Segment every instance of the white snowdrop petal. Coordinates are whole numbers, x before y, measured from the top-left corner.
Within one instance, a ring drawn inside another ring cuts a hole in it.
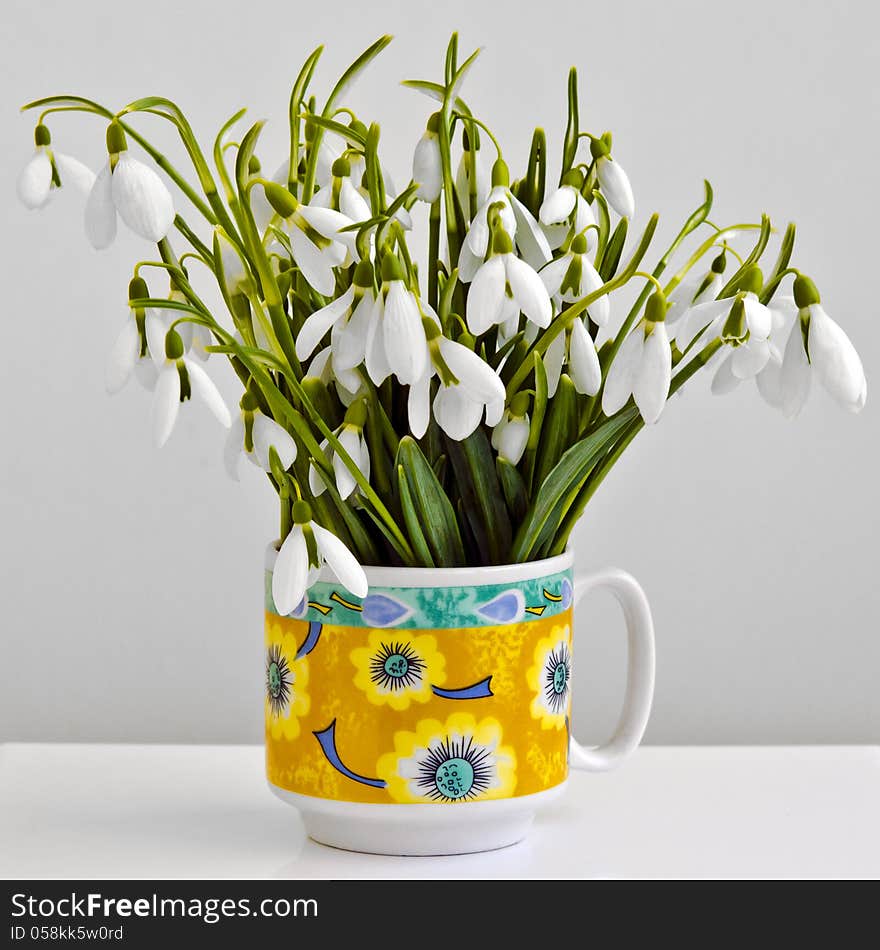
[[[151,242],[157,242],[167,236],[173,224],[175,214],[173,201],[170,191],[154,170],[125,151],[119,157],[111,178],[113,202],[120,217],[130,229]]]
[[[457,342],[441,337],[439,341],[441,354],[448,367],[471,398],[484,404],[489,404],[505,397],[505,387],[495,370],[478,355],[467,347]]]
[[[485,411],[485,421],[488,426],[493,427],[497,425],[504,414],[506,397],[506,393],[501,397],[486,404]]]
[[[125,322],[112,347],[107,361],[105,373],[105,384],[108,394],[118,393],[130,379],[139,356],[140,344],[140,337],[135,320],[129,317]]]
[[[270,471],[269,456],[270,447],[274,448],[284,469],[288,469],[295,459],[297,452],[296,443],[290,434],[274,420],[258,411],[254,415],[252,433],[254,448],[254,454],[261,468],[265,471]]]
[[[366,351],[366,343],[375,303],[372,291],[367,290],[356,304],[347,322],[337,322],[333,329],[332,341],[334,371],[354,368],[364,362]]]
[[[740,380],[750,379],[757,375],[766,365],[770,357],[770,346],[767,340],[751,339],[746,344],[735,348],[731,356],[731,372]]]
[[[849,408],[861,408],[862,396],[866,388],[865,374],[860,357],[844,330],[829,316],[819,304],[810,306],[810,322],[808,344],[811,364],[819,380],[832,397],[843,406]]]
[[[353,222],[360,222],[368,220],[372,215],[370,207],[363,195],[358,191],[350,178],[346,177],[342,180],[339,197],[340,211]]]
[[[294,226],[290,231],[290,242],[294,260],[306,281],[319,293],[326,297],[332,296],[335,290],[336,282],[332,267],[320,250],[300,228]]]
[[[408,419],[411,434],[418,439],[422,438],[427,430],[430,420],[430,374],[426,374],[423,378],[410,386],[408,397]]]
[[[272,595],[275,606],[279,614],[287,615],[297,607],[307,592],[307,583],[309,567],[307,546],[302,529],[299,525],[294,525],[280,548],[273,570],[272,579]]]
[[[550,296],[556,296],[560,291],[561,285],[567,271],[571,263],[571,255],[567,254],[541,268],[539,275]]]
[[[526,263],[511,254],[503,255],[506,275],[513,295],[523,313],[534,323],[543,328],[548,327],[552,319],[552,306],[548,292],[536,271]]]
[[[599,159],[597,163],[597,170],[600,187],[608,202],[611,206],[620,216],[630,218],[634,217],[634,201],[633,192],[627,175],[618,162],[606,156]]]
[[[62,186],[72,185],[84,195],[88,195],[96,179],[94,172],[86,165],[74,157],[55,151],[53,155]]]
[[[383,323],[383,339],[385,355],[391,370],[401,383],[409,384],[421,378],[427,369],[429,358],[428,347],[418,305],[413,295],[400,280],[391,281],[385,300]]]
[[[577,190],[570,186],[561,186],[545,198],[539,210],[539,220],[541,224],[548,225],[561,222],[568,219],[575,207],[578,196]]]
[[[341,497],[345,500],[353,493],[357,486],[356,480],[341,457],[335,451],[332,461],[337,488]],[[360,471],[362,467],[361,452],[361,445],[358,433],[349,426],[343,426],[337,437],[344,450],[348,453]]]
[[[572,381],[577,392],[583,394],[591,396],[596,395],[601,387],[601,369],[595,346],[584,324],[582,319],[575,319],[571,328],[571,335],[569,343],[569,367]]]
[[[661,322],[655,325],[653,331],[645,340],[642,352],[641,365],[635,376],[633,384],[633,397],[646,424],[654,424],[659,418],[667,401],[671,380],[671,349],[665,325]]]
[[[705,335],[703,342],[708,342],[719,332],[724,318],[728,315],[733,303],[732,298],[726,298],[719,300],[707,301],[688,308],[676,326],[675,338],[679,349],[683,351],[696,339]],[[711,327],[713,332],[708,332]]]
[[[711,384],[711,392],[716,395],[723,395],[731,392],[740,385],[741,379],[733,373],[733,358],[735,354],[731,353],[721,363],[714,375]]]
[[[467,324],[471,333],[477,336],[485,332],[491,327],[500,322],[504,300],[506,275],[504,262],[501,256],[496,255],[480,266],[473,279],[468,295],[466,307]]]
[[[419,199],[432,204],[439,198],[442,188],[442,177],[441,156],[438,137],[434,134],[426,132],[416,145],[413,159],[412,174],[413,181],[419,185],[416,195]]]
[[[109,246],[115,238],[117,227],[117,214],[112,195],[112,177],[108,163],[98,175],[86,201],[84,216],[84,222],[87,238],[95,249],[103,249]]]
[[[782,410],[786,418],[794,418],[801,410],[809,394],[811,379],[811,368],[804,349],[799,319],[793,325],[784,351],[781,374]]]
[[[591,206],[579,192],[577,196],[575,222],[575,229],[577,233],[583,233],[586,228],[597,223]]]
[[[771,356],[765,367],[755,377],[758,390],[763,399],[774,408],[781,409],[783,402],[782,379],[782,360],[778,353],[774,353],[771,346]]]
[[[141,387],[148,391],[152,392],[155,390],[159,375],[159,371],[153,361],[148,358],[143,359],[138,359],[134,367],[134,376]]]
[[[145,312],[144,326],[148,352],[157,368],[161,369],[165,362],[166,357],[165,346],[167,331],[167,326],[162,318],[154,310],[150,309]],[[183,329],[179,326],[178,330]]]
[[[19,199],[29,209],[33,210],[41,207],[49,201],[52,181],[52,168],[51,161],[45,149],[41,147],[36,150],[34,154],[21,171],[17,181],[17,191]]]
[[[601,276],[584,254],[581,260],[582,271],[581,284],[581,294],[585,296],[599,290],[604,284]],[[604,294],[592,303],[589,308],[590,318],[599,326],[606,326],[610,318],[610,300],[608,294]]]
[[[509,197],[509,205],[516,223],[515,240],[523,259],[533,270],[537,271],[552,259],[552,251],[543,230],[527,208],[510,192]],[[508,232],[513,237],[513,232]]]
[[[232,423],[225,440],[223,456],[224,466],[228,474],[233,481],[239,481],[239,474],[238,469],[240,458],[244,451],[244,423],[240,414]]]
[[[602,396],[602,409],[606,416],[611,416],[622,408],[632,394],[635,378],[640,369],[644,344],[644,333],[641,326],[637,326],[624,341],[607,371]]]
[[[180,378],[176,364],[167,362],[159,374],[153,399],[152,414],[153,434],[156,447],[161,447],[166,443],[172,432],[179,412],[180,404]]]
[[[391,373],[385,352],[383,327],[384,317],[384,301],[380,294],[373,306],[365,346],[365,363],[369,377],[376,386],[380,385]]]
[[[466,284],[472,281],[483,262],[483,256],[474,254],[466,242],[462,246],[458,262],[459,280]]]
[[[743,301],[746,321],[751,338],[763,340],[769,336],[773,326],[773,317],[769,309],[761,303],[756,295],[750,292],[744,296]]]
[[[203,367],[189,357],[184,360],[193,393],[198,395],[221,424],[228,428],[231,424],[231,416],[228,408],[223,398],[215,384]]]
[[[566,354],[566,340],[564,332],[559,332],[549,344],[544,354],[544,365],[547,378],[548,396],[552,398],[557,390]]]
[[[496,448],[500,457],[504,458],[512,464],[517,466],[523,455],[529,438],[529,422],[527,417],[510,419],[500,424],[493,432],[493,444]]]
[[[469,398],[461,386],[440,386],[433,404],[434,416],[441,429],[453,440],[460,441],[472,434],[479,425],[483,414],[484,405]]]
[[[307,223],[323,237],[337,241],[343,241],[343,235],[339,233],[342,229],[350,226],[354,223],[351,218],[331,208],[316,207],[305,205],[299,205],[298,212]]]
[[[342,541],[329,531],[312,522],[311,525],[319,551],[342,585],[353,594],[358,597],[365,597],[368,591],[368,584],[365,572],[355,557]]]
[[[309,315],[304,322],[295,342],[296,355],[301,360],[308,359],[326,334],[337,321],[348,312],[354,297],[354,284],[343,295],[335,299],[331,303]]]

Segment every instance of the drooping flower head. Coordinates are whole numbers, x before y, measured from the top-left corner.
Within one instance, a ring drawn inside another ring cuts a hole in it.
[[[81,193],[88,194],[95,180],[95,174],[82,163],[74,158],[51,148],[51,136],[47,127],[41,123],[36,126],[34,134],[35,148],[33,155],[22,170],[17,181],[17,192],[20,200],[30,210],[43,208],[50,200],[54,191],[68,182],[72,183]]]
[[[621,217],[632,218],[635,212],[634,196],[628,176],[619,163],[611,155],[611,134],[607,132],[600,138],[591,138],[590,147],[600,188],[609,204]]]

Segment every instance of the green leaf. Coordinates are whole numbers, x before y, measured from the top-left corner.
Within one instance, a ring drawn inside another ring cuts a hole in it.
[[[445,87],[439,83],[423,80],[404,80],[400,85],[416,90],[441,103],[444,101],[445,93]],[[471,111],[461,98],[456,97],[453,102],[453,107],[458,111],[468,115]]]
[[[350,144],[362,149],[366,146],[366,137],[356,130],[344,124],[323,116],[307,113],[300,116],[309,125],[319,126],[325,130],[336,134],[346,140]]]
[[[534,374],[535,392],[530,420],[530,430],[524,457],[525,482],[530,492],[534,491],[535,481],[534,475],[539,442],[548,401],[548,386],[546,372],[540,353],[534,352]]]
[[[533,485],[541,486],[567,449],[576,441],[578,429],[577,393],[568,374],[562,374],[555,396],[549,403],[549,409],[545,417],[536,459]]]
[[[412,508],[430,551],[433,564],[444,567],[463,566],[466,561],[460,533],[452,504],[417,442],[409,436],[405,436],[400,442],[397,455],[398,472],[403,472],[404,478],[400,483],[402,500],[404,492],[404,481],[411,497]]]
[[[419,514],[416,510],[408,484],[408,479],[403,465],[397,465],[398,485],[401,507],[405,524],[410,542],[422,567],[435,567],[428,543],[425,536]]]
[[[628,231],[628,218],[622,218],[615,228],[604,249],[598,269],[604,282],[609,281],[616,273],[623,252]]]
[[[528,497],[524,480],[516,467],[506,459],[499,456],[496,460],[496,468],[513,525],[521,524],[525,516],[528,506]]]
[[[636,409],[631,407],[622,411],[602,424],[593,433],[576,443],[567,450],[535,494],[526,516],[515,537],[511,554],[512,562],[519,563],[533,559],[540,543],[556,528],[568,505],[597,462],[602,457],[619,433],[635,417]]]
[[[447,438],[448,452],[467,519],[478,545],[483,563],[490,564],[508,563],[512,534],[512,528],[502,489],[494,466],[494,454],[483,427],[479,429],[460,442]]]

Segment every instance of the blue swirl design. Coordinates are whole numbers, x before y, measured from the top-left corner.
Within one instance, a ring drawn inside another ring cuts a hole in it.
[[[431,687],[434,694],[441,698],[456,700],[484,698],[493,696],[490,686],[492,677],[491,675],[469,686],[456,689],[446,689],[436,686]]]
[[[334,719],[329,726],[322,730],[313,732],[313,734],[318,741],[325,756],[333,767],[342,774],[355,781],[376,788],[385,788],[387,784],[385,780],[365,777],[347,768],[341,760],[337,751],[335,734],[336,720]]]

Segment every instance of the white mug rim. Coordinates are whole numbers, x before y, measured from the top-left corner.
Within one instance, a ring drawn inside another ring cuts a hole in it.
[[[563,554],[539,560],[513,564],[460,567],[408,567],[363,565],[370,588],[413,588],[474,587],[496,584],[514,583],[547,577],[569,570],[573,567],[574,556],[572,550],[568,549]],[[267,545],[265,560],[265,570],[272,572],[276,560],[278,541]],[[325,565],[317,580],[337,583],[335,575]]]

